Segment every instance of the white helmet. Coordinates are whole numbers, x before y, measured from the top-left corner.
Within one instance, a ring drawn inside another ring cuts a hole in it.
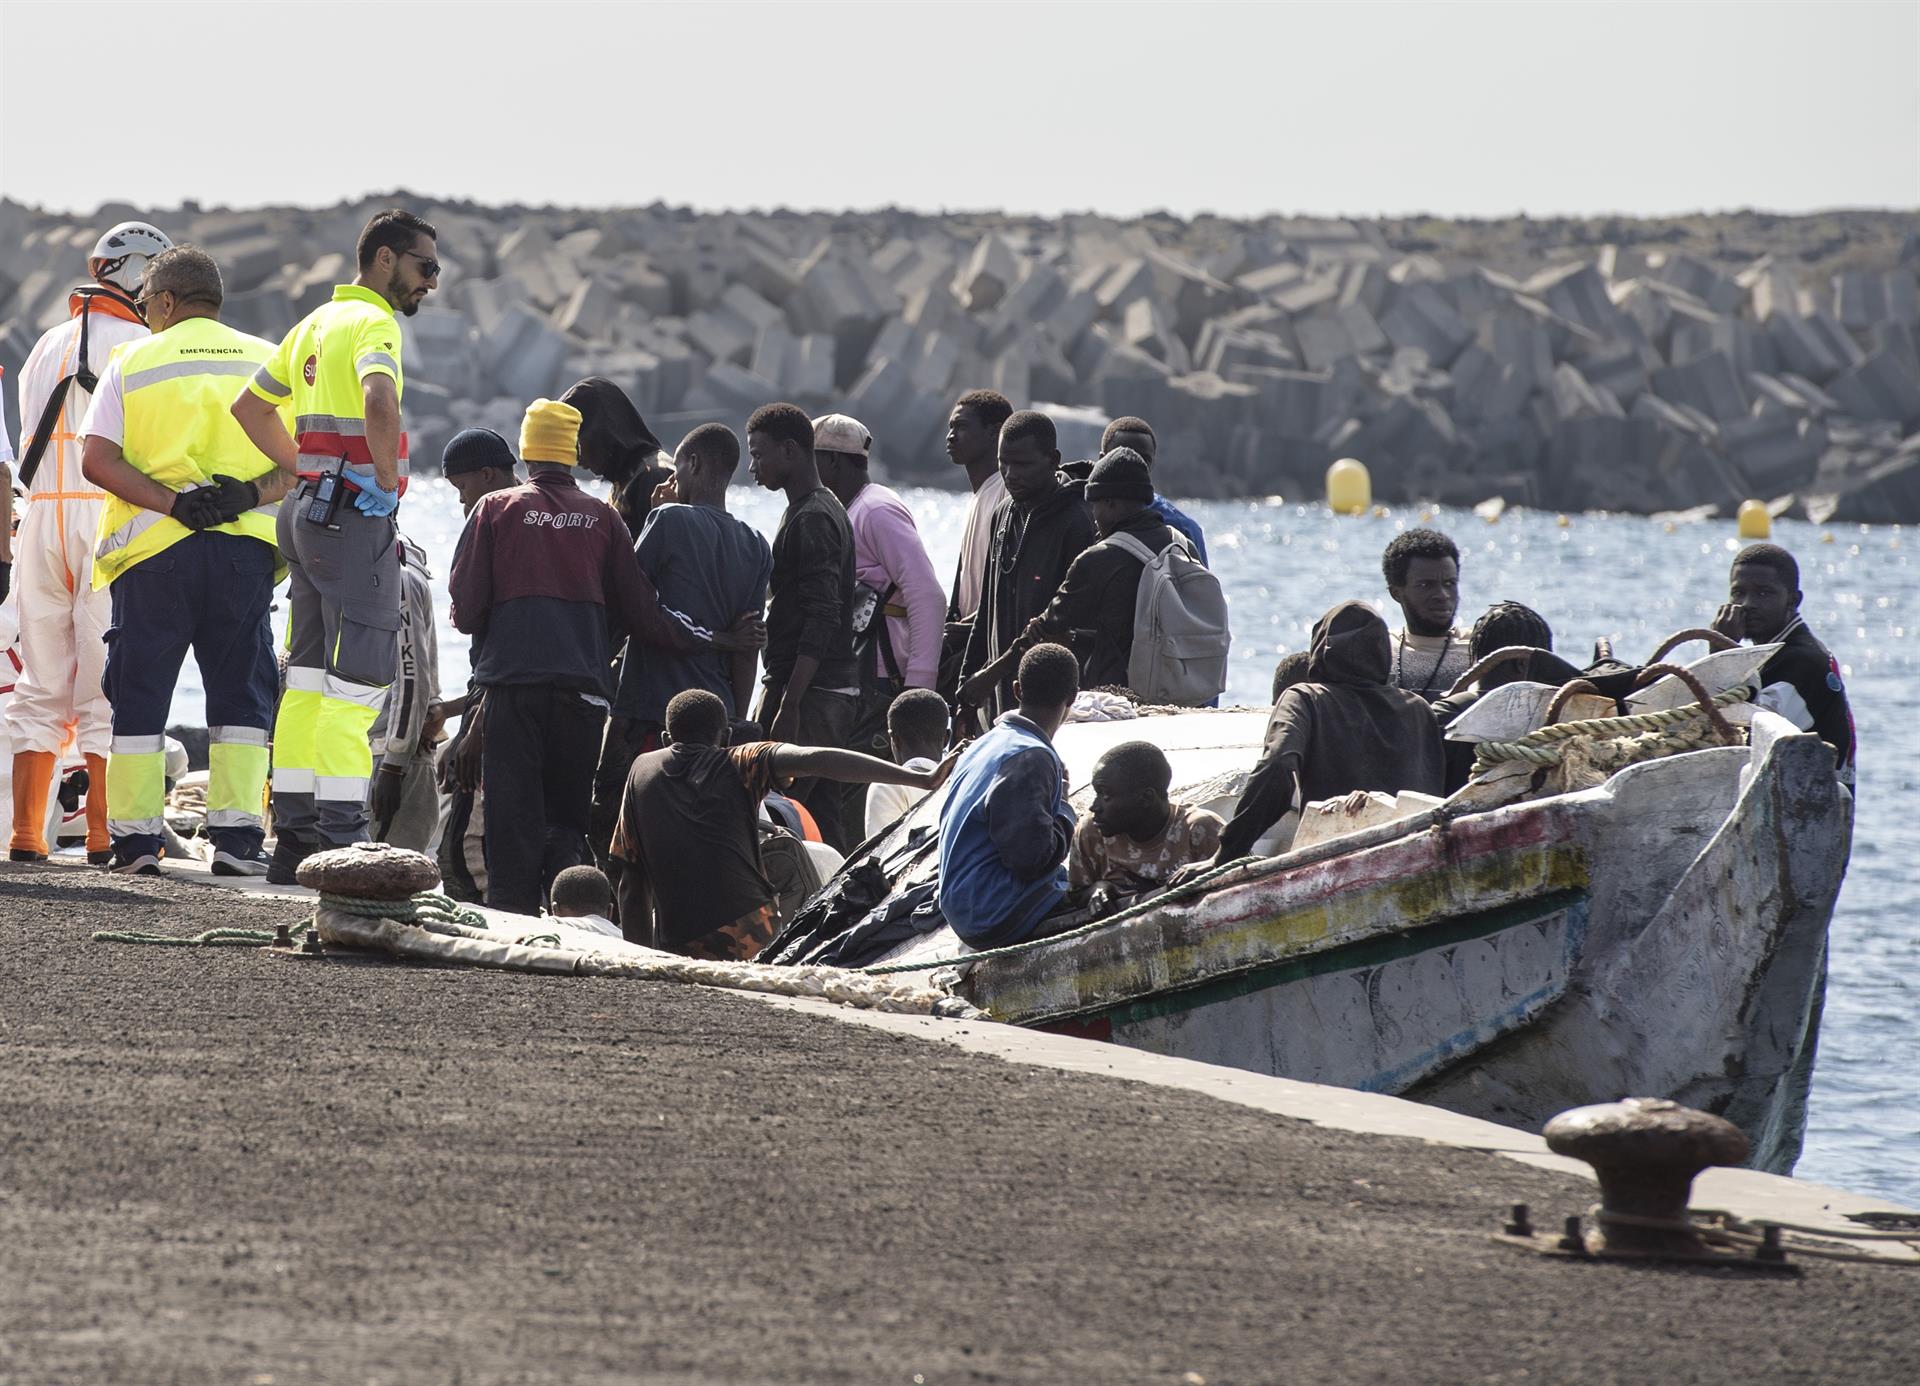
[[[146,262],[174,245],[169,238],[150,224],[137,221],[119,223],[100,237],[88,259],[89,272],[99,281],[112,284],[130,293],[138,293]]]

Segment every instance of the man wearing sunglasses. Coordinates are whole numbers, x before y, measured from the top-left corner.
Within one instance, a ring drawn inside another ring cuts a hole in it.
[[[291,571],[287,677],[275,728],[272,777],[276,846],[268,881],[292,884],[299,861],[315,850],[367,840],[371,761],[368,736],[395,672],[402,612],[395,512],[405,488],[407,453],[401,422],[401,336],[396,315],[411,316],[438,283],[435,228],[408,211],[393,209],[375,214],[358,239],[356,277],[295,327],[251,379],[231,410],[255,445],[280,467],[298,472],[300,483],[280,512],[277,543]],[[279,418],[284,405],[294,417],[292,437]]]

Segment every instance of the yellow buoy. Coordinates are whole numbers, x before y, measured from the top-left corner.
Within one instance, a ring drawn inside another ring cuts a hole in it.
[[[1765,504],[1757,499],[1748,498],[1740,504],[1737,514],[1738,534],[1741,539],[1762,540],[1769,538],[1771,534],[1771,516]]]
[[[1570,519],[1566,514],[1562,513],[1557,516],[1556,523],[1559,528],[1569,528],[1571,523]]]
[[[1343,458],[1333,463],[1328,469],[1326,476],[1326,494],[1328,506],[1338,514],[1357,515],[1366,513],[1372,506],[1370,473],[1364,464],[1353,458]]]

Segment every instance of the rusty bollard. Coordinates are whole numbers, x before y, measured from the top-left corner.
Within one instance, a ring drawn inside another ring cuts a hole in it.
[[[423,854],[382,843],[361,843],[323,851],[308,856],[295,872],[299,883],[324,894],[374,900],[405,900],[418,891],[433,890],[442,880],[435,860]]]
[[[1737,1127],[1723,1119],[1664,1099],[1630,1098],[1618,1102],[1577,1108],[1557,1115],[1542,1132],[1553,1152],[1582,1160],[1595,1168],[1601,1192],[1600,1249],[1642,1254],[1692,1257],[1710,1254],[1708,1248],[1686,1224],[1692,1181],[1707,1166],[1743,1164],[1749,1153],[1749,1141]],[[1616,1219],[1646,1219],[1665,1225],[1649,1226]]]

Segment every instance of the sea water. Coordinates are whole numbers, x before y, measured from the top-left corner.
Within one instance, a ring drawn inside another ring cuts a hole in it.
[[[1920,575],[1909,559],[1920,539],[1895,528],[1779,523],[1773,536],[1801,562],[1804,618],[1839,659],[1847,682],[1861,745],[1853,856],[1831,931],[1830,977],[1804,1155],[1796,1172],[1805,1177],[1920,1205],[1920,1036],[1913,969],[1920,970],[1920,926],[1911,907],[1920,845],[1915,755],[1920,753],[1920,692],[1913,681],[1920,642]],[[1548,618],[1560,653],[1581,664],[1603,636],[1625,660],[1644,660],[1666,634],[1707,623],[1725,597],[1728,562],[1739,546],[1732,521],[1671,524],[1642,517],[1575,515],[1509,510],[1494,523],[1459,510],[1400,507],[1357,518],[1335,517],[1321,505],[1273,498],[1188,503],[1231,601],[1234,641],[1228,701],[1265,705],[1277,658],[1306,645],[1314,618],[1340,599],[1373,601],[1398,625],[1385,592],[1379,554],[1393,533],[1425,523],[1449,533],[1462,550],[1461,625],[1499,599],[1524,602]],[[462,518],[450,486],[425,478],[401,508],[402,528],[430,554],[439,602],[440,661],[447,694],[458,692],[466,676],[466,640],[446,622],[446,577]],[[911,487],[904,491],[943,585],[954,573],[965,496]],[[735,487],[732,511],[771,537],[784,502],[757,488]],[[174,720],[202,721],[198,672],[188,667],[175,703]]]

